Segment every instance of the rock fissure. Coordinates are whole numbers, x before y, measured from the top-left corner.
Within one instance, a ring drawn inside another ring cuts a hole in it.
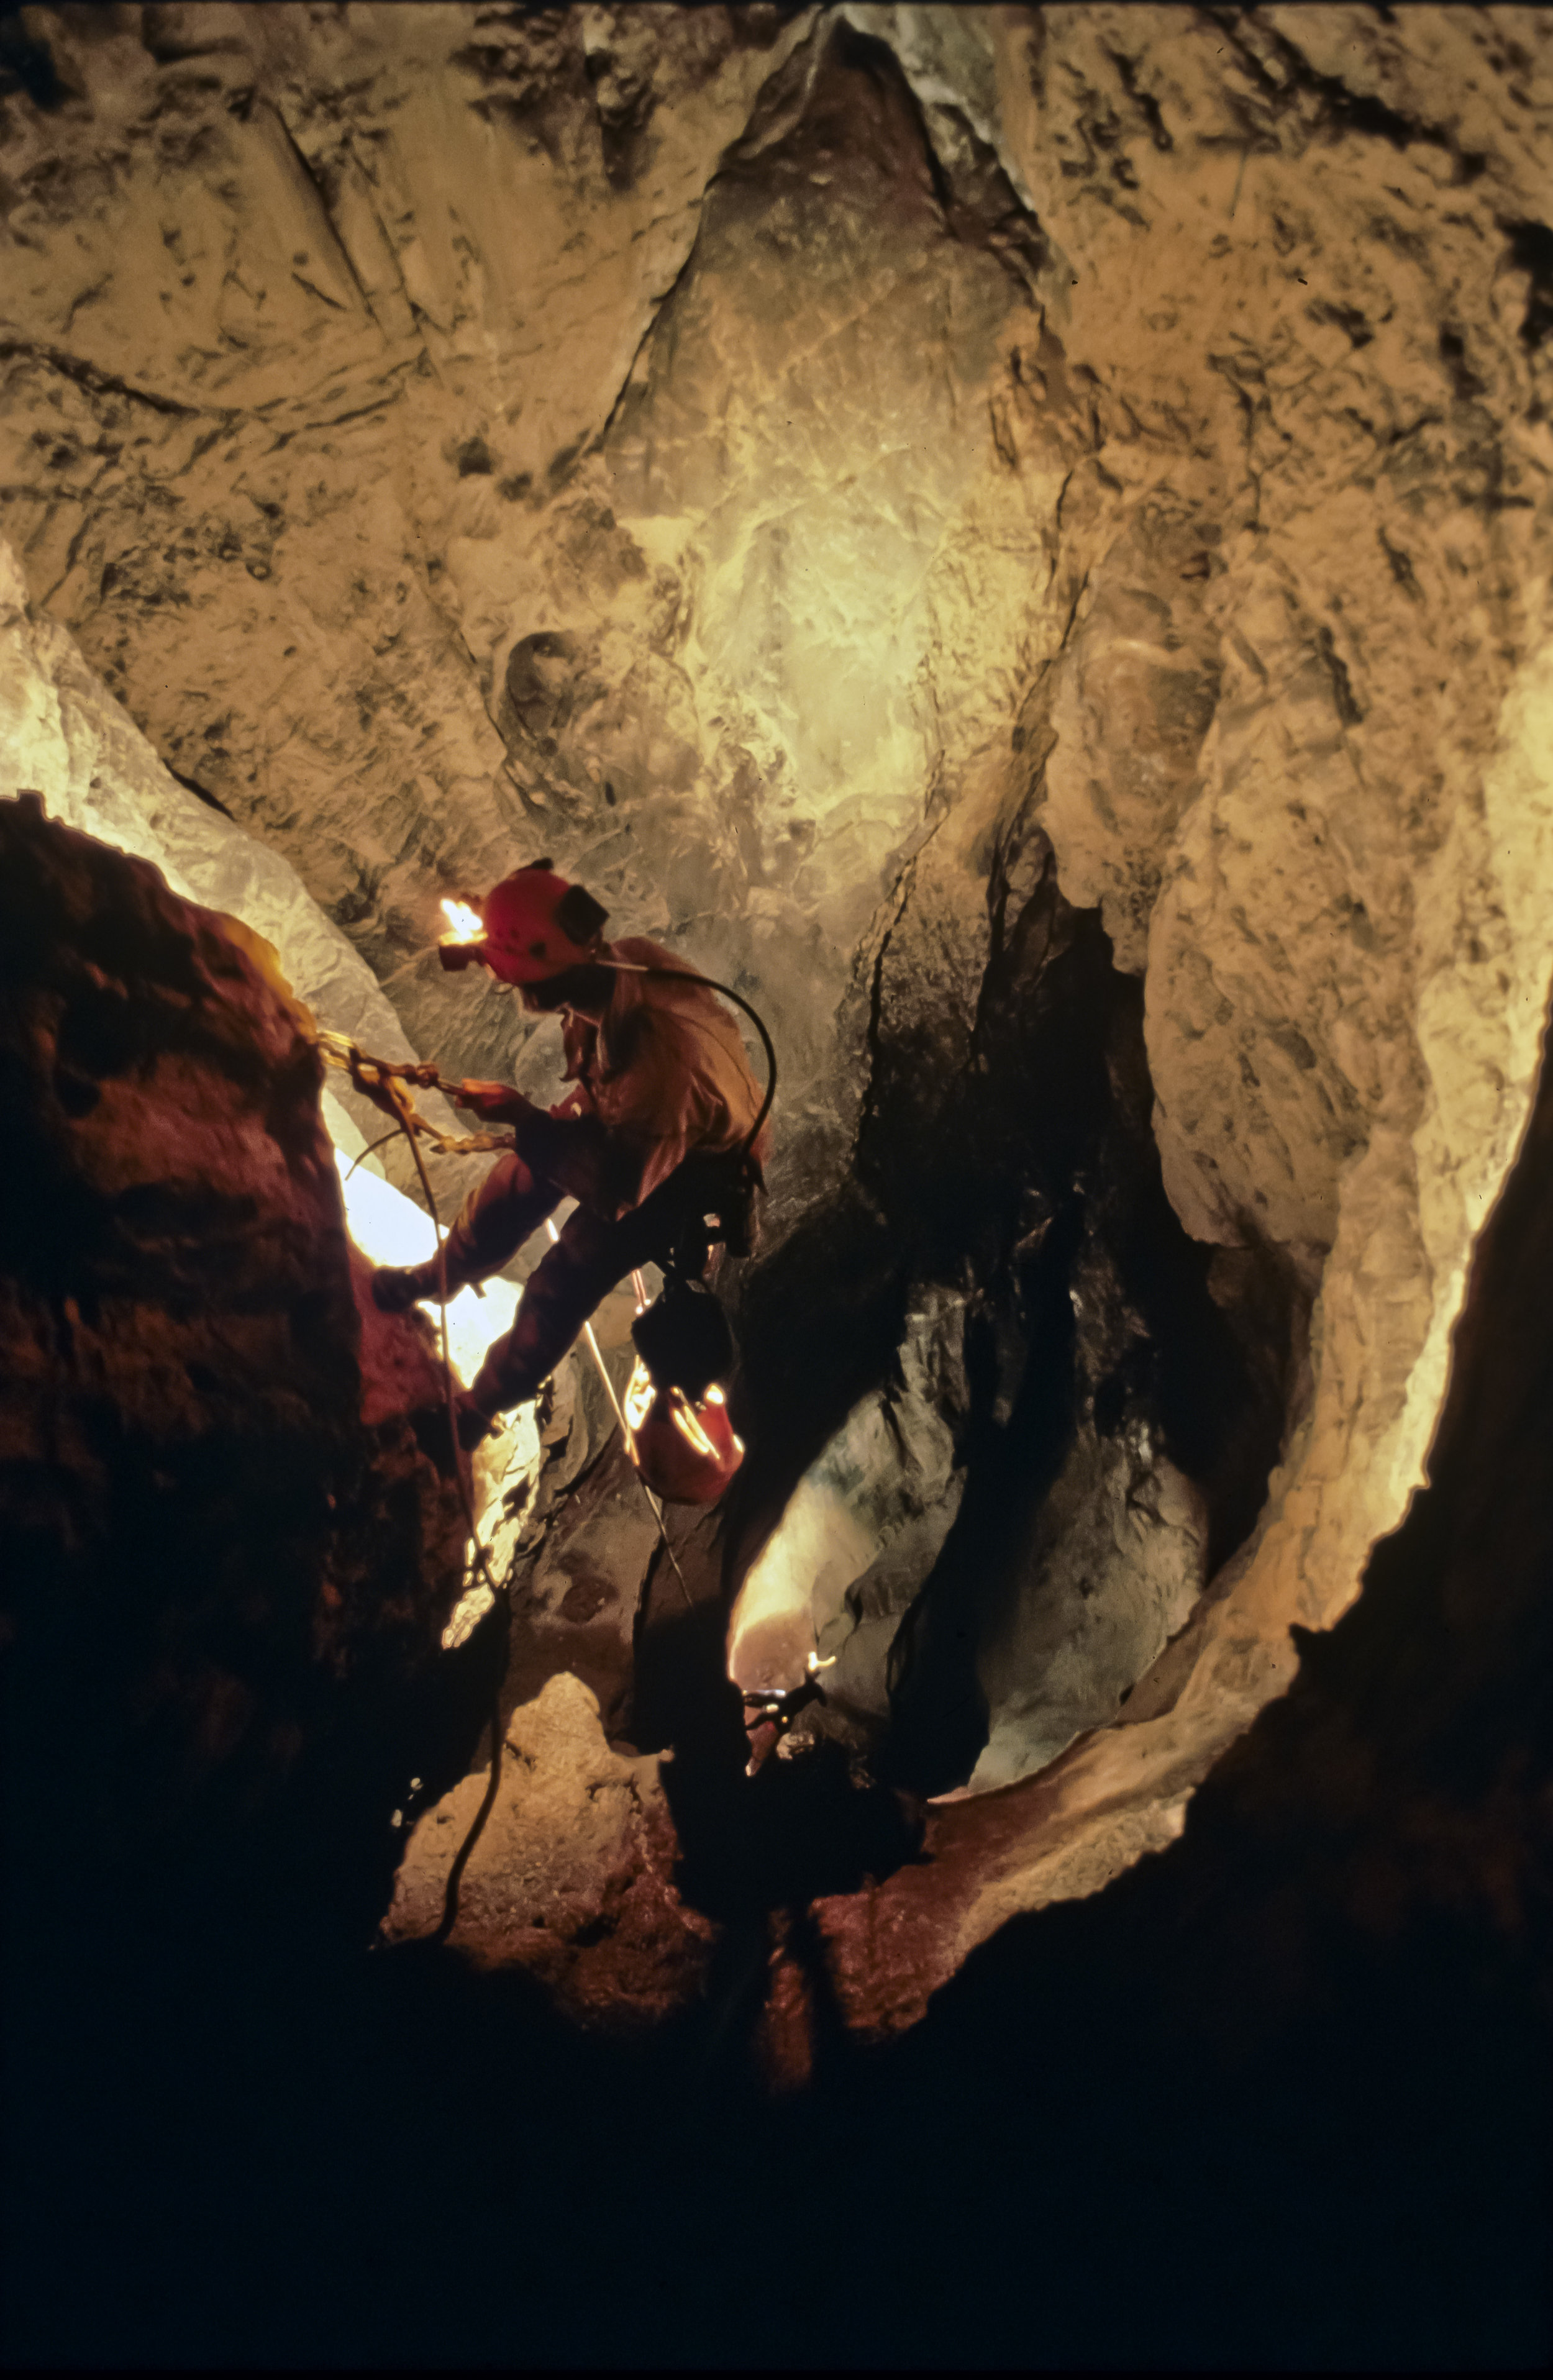
[[[34,357],[68,380],[93,394],[119,395],[170,418],[192,418],[208,409],[176,400],[138,386],[58,347],[35,341],[10,339],[0,341],[0,361],[21,356]]]

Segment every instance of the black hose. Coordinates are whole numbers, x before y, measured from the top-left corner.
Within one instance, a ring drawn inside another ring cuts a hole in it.
[[[442,1916],[434,1932],[428,1938],[431,1946],[439,1947],[447,1941],[457,1920],[463,1875],[497,1799],[501,1777],[502,1730],[501,1697],[505,1670],[505,1657],[497,1661],[491,1719],[492,1746],[489,1781],[481,1803],[450,1868]]]

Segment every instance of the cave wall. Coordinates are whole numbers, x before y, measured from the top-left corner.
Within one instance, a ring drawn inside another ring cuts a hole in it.
[[[150,742],[85,660],[72,637],[31,601],[12,550],[0,539],[0,798],[29,792],[41,797],[49,816],[155,865],[173,891],[238,920],[270,945],[289,990],[322,1026],[354,1038],[365,1049],[393,1061],[415,1058],[397,1014],[358,952],[321,909],[285,857],[173,776]],[[335,1138],[357,1149],[382,1137],[377,1111],[336,1073],[325,1096]],[[467,1177],[468,1166],[431,1155],[433,1181],[446,1204]],[[393,1146],[374,1160],[376,1170],[402,1182],[417,1178],[408,1152]],[[434,1092],[421,1095],[422,1111],[451,1133],[460,1128],[444,1101]]]
[[[1046,837],[1065,902],[1098,913],[1117,969],[1140,977],[1162,1184],[1185,1231],[1223,1252],[1222,1301],[1266,1258],[1313,1313],[1266,1510],[1122,1735],[1098,1738],[1066,1773],[1086,1846],[1072,1876],[1108,1872],[1104,1806],[1160,1814],[1291,1670],[1289,1621],[1331,1622],[1421,1475],[1471,1243],[1523,1123],[1546,987],[1550,676],[1546,603],[1549,30],[1538,12],[1361,8],[723,11],[169,7],[96,17],[32,10],[9,51],[4,515],[35,603],[69,629],[162,755],[290,863],[390,991],[411,1040],[454,1067],[552,1079],[500,998],[443,982],[425,957],[439,892],[483,882],[539,845],[595,885],[617,917],[733,975],[770,1011],[784,1061],[771,1266],[853,1170],[878,1190],[903,1164],[879,1118],[942,1130],[949,1107],[891,1101],[902,1078],[974,1087],[1001,953],[1037,892],[1002,857]],[[1043,1081],[988,1069],[977,1128],[1042,1102]],[[816,1411],[877,1390],[836,1355]],[[795,1260],[771,1277],[814,1297],[829,1277]]]
[[[1549,1612],[1553,1075],[1474,1259],[1428,1489],[1369,1566],[1362,1598],[1333,1631],[1301,1634],[1301,1673],[1194,1799],[1180,1842],[1103,1893],[1005,1925],[952,1975],[1006,1888],[1021,1826],[1038,1845],[1052,1779],[933,1812],[924,1859],[799,1906],[774,1861],[722,1960],[649,1863],[673,1856],[650,1766],[607,1754],[585,1688],[559,1678],[514,1722],[495,1874],[470,1865],[471,1964],[520,1950],[497,1975],[424,1951],[360,1957],[362,1813],[322,1857],[318,1828],[348,1793],[385,1787],[381,1700],[311,1794],[284,1803],[276,1874],[256,1878],[241,1804],[286,1772],[282,1730],[234,1730],[242,1699],[191,1652],[256,1652],[263,1716],[294,1718],[314,1618],[330,1654],[422,1652],[442,1605],[428,1576],[384,1616],[385,1556],[405,1550],[405,1464],[435,1378],[413,1326],[360,1309],[360,1414],[351,1412],[343,1247],[311,1065],[283,1003],[217,921],[164,893],[149,868],[1,804],[5,1077],[18,1164],[2,1176],[6,1522],[28,1495],[38,1536],[7,1541],[7,1759],[6,2343],[18,2366],[461,2361],[718,2362],[747,2354],[751,2304],[784,2364],[827,2350],[1017,2363],[1538,2367],[1547,2350]],[[176,1756],[144,1764],[210,1855],[192,1880],[123,1752],[127,1715]],[[391,1931],[419,1936],[440,1910],[448,1853],[405,1861]],[[540,1977],[571,2019],[689,2020],[625,2046],[556,2018],[514,1963]],[[650,2187],[600,2188],[600,2142],[650,2144]],[[796,2094],[775,2101],[740,2088],[748,2046]],[[351,1689],[332,1659],[306,1703],[313,1725]],[[803,2289],[765,2301],[773,2269],[803,2273]],[[238,1956],[216,1912],[242,1902]],[[236,1185],[240,1232],[212,1229]],[[367,1497],[330,1513],[344,1472]],[[49,1461],[16,1460],[54,1426]]]
[[[37,798],[0,802],[0,1039],[9,1154],[0,1197],[0,1533],[3,1536],[8,1931],[18,1942],[57,1937],[54,1954],[27,1962],[23,1999],[96,1928],[220,1932],[224,1918],[355,1933],[387,1880],[386,1808],[461,1573],[465,1528],[437,1366],[423,1323],[378,1314],[345,1227],[333,1148],[319,1118],[319,1063],[268,954],[242,929],[173,894],[156,868],[46,818]]]

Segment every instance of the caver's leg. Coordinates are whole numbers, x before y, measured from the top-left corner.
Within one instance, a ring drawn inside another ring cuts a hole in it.
[[[491,1348],[468,1396],[468,1403],[490,1415],[533,1395],[573,1343],[604,1296],[636,1268],[666,1258],[690,1220],[714,1210],[729,1182],[728,1160],[691,1154],[641,1205],[609,1221],[579,1205],[527,1281],[512,1330]]]
[[[443,1245],[448,1295],[499,1270],[559,1204],[564,1193],[513,1153],[501,1159],[465,1202]],[[436,1297],[440,1292],[439,1267],[434,1257],[417,1266],[378,1269],[373,1280],[373,1297],[382,1311],[402,1312],[418,1300]]]
[[[629,1228],[636,1220],[635,1213],[617,1222],[606,1221],[578,1206],[526,1282],[512,1329],[490,1348],[469,1392],[468,1403],[489,1415],[532,1397],[576,1340],[603,1297],[644,1258],[637,1252],[640,1234]]]

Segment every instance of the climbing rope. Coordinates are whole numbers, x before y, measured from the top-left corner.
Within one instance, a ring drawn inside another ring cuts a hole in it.
[[[449,1135],[430,1124],[416,1110],[409,1085],[459,1098],[466,1086],[444,1079],[433,1061],[389,1062],[365,1052],[347,1036],[319,1028],[315,1041],[324,1062],[348,1074],[355,1087],[394,1119],[394,1130],[360,1151],[349,1171],[401,1130],[409,1146],[434,1232],[437,1263],[441,1362],[455,1472],[468,1529],[473,1563],[482,1572],[495,1607],[510,1615],[510,1602],[481,1544],[458,1440],[457,1406],[447,1328],[448,1295],[445,1243],[420,1140],[424,1137],[438,1155],[511,1150],[516,1144],[512,1135]],[[505,1665],[497,1663],[490,1719],[491,1738],[491,1771],[484,1796],[450,1869],[441,1920],[430,1941],[438,1946],[447,1940],[456,1922],[462,1878],[499,1793],[503,1744],[501,1699]],[[760,1038],[768,1067],[768,1085],[758,1111],[736,1154],[741,1163],[748,1160],[774,1103],[777,1080],[776,1053],[767,1026],[751,1003],[731,987],[686,969],[601,960],[611,971],[663,978],[709,989],[730,1000],[750,1018]],[[637,1469],[637,1475],[689,1611],[696,1608],[657,1499]],[[588,1346],[630,1451],[633,1438],[589,1321],[584,1327]],[[552,1242],[558,1238],[553,1222],[546,1222]]]
[[[348,1036],[319,1028],[312,1037],[325,1062],[349,1074],[354,1087],[394,1119],[394,1131],[404,1130],[414,1152],[418,1137],[426,1139],[436,1154],[457,1154],[512,1149],[513,1135],[490,1134],[453,1135],[433,1125],[419,1113],[408,1095],[407,1086],[434,1089],[456,1099],[467,1087],[443,1078],[433,1062],[390,1062],[363,1051]],[[393,1130],[360,1151],[350,1171],[394,1135]]]
[[[482,1571],[496,1609],[511,1609],[480,1539],[458,1438],[457,1403],[447,1329],[448,1296],[445,1242],[419,1138],[424,1135],[441,1154],[512,1147],[511,1139],[492,1135],[448,1135],[429,1125],[416,1111],[406,1083],[455,1091],[460,1087],[443,1084],[434,1065],[400,1063],[374,1059],[344,1036],[321,1030],[316,1038],[324,1061],[348,1073],[356,1088],[392,1113],[409,1145],[433,1228],[437,1258],[441,1368],[455,1477],[467,1527],[472,1563]],[[490,1717],[491,1738],[491,1769],[485,1794],[450,1869],[441,1920],[430,1941],[437,1945],[446,1942],[456,1922],[462,1877],[496,1801],[500,1784],[503,1743],[502,1695],[505,1663],[497,1662]]]
[[[439,1154],[511,1149],[513,1136],[487,1134],[451,1135],[432,1126],[417,1111],[407,1087],[411,1083],[455,1097],[464,1086],[445,1081],[431,1062],[386,1062],[371,1056],[345,1036],[321,1029],[315,1038],[324,1062],[348,1074],[355,1087],[395,1118],[393,1130],[362,1150],[349,1170],[401,1131],[409,1145],[434,1232],[437,1257],[440,1357],[455,1476],[467,1526],[472,1562],[482,1572],[495,1609],[510,1613],[510,1601],[492,1567],[479,1536],[458,1440],[456,1395],[448,1337],[446,1251],[439,1212],[419,1141],[424,1136]],[[505,1664],[497,1663],[490,1717],[491,1749],[490,1773],[482,1801],[450,1867],[441,1919],[430,1940],[433,1946],[447,1941],[456,1923],[463,1876],[496,1802],[500,1785],[503,1746],[502,1693]],[[689,1610],[695,1606],[658,1502],[637,1471],[637,1475]],[[631,1435],[590,1321],[584,1333],[629,1448]],[[547,1224],[553,1242],[558,1236],[552,1223]]]
[[[465,1086],[445,1081],[431,1062],[400,1062],[381,1061],[365,1054],[344,1035],[322,1032],[316,1037],[325,1061],[349,1073],[356,1087],[378,1104],[385,1095],[394,1108],[395,1120],[393,1129],[362,1149],[347,1171],[346,1179],[365,1159],[403,1131],[410,1146],[437,1235],[443,1379],[451,1415],[455,1409],[446,1331],[445,1261],[440,1220],[417,1139],[423,1134],[439,1154],[509,1148],[515,1145],[511,1135],[449,1135],[428,1124],[416,1110],[403,1085],[410,1080],[456,1097]],[[608,1372],[591,1321],[584,1324],[584,1335],[616,1419],[629,1449],[635,1439]],[[639,1472],[636,1474],[689,1610],[695,1605],[664,1521],[661,1506]],[[477,1553],[494,1593],[490,1566],[477,1539]],[[639,1311],[645,1303],[639,1271],[635,1274]],[[560,1238],[553,1222],[547,1218],[546,1227],[552,1244]],[[370,1083],[363,1078],[369,1068],[378,1080]]]
[[[635,1438],[607,1369],[590,1320],[583,1325],[584,1334],[597,1369],[626,1443],[628,1452],[634,1452]],[[633,1461],[636,1476],[652,1513],[665,1551],[677,1577],[688,1610],[694,1613],[695,1606],[663,1519],[662,1507]],[[639,1270],[633,1273],[638,1303],[638,1315],[645,1309],[645,1293]],[[546,1228],[552,1244],[557,1244],[560,1237],[552,1220],[546,1219]]]

